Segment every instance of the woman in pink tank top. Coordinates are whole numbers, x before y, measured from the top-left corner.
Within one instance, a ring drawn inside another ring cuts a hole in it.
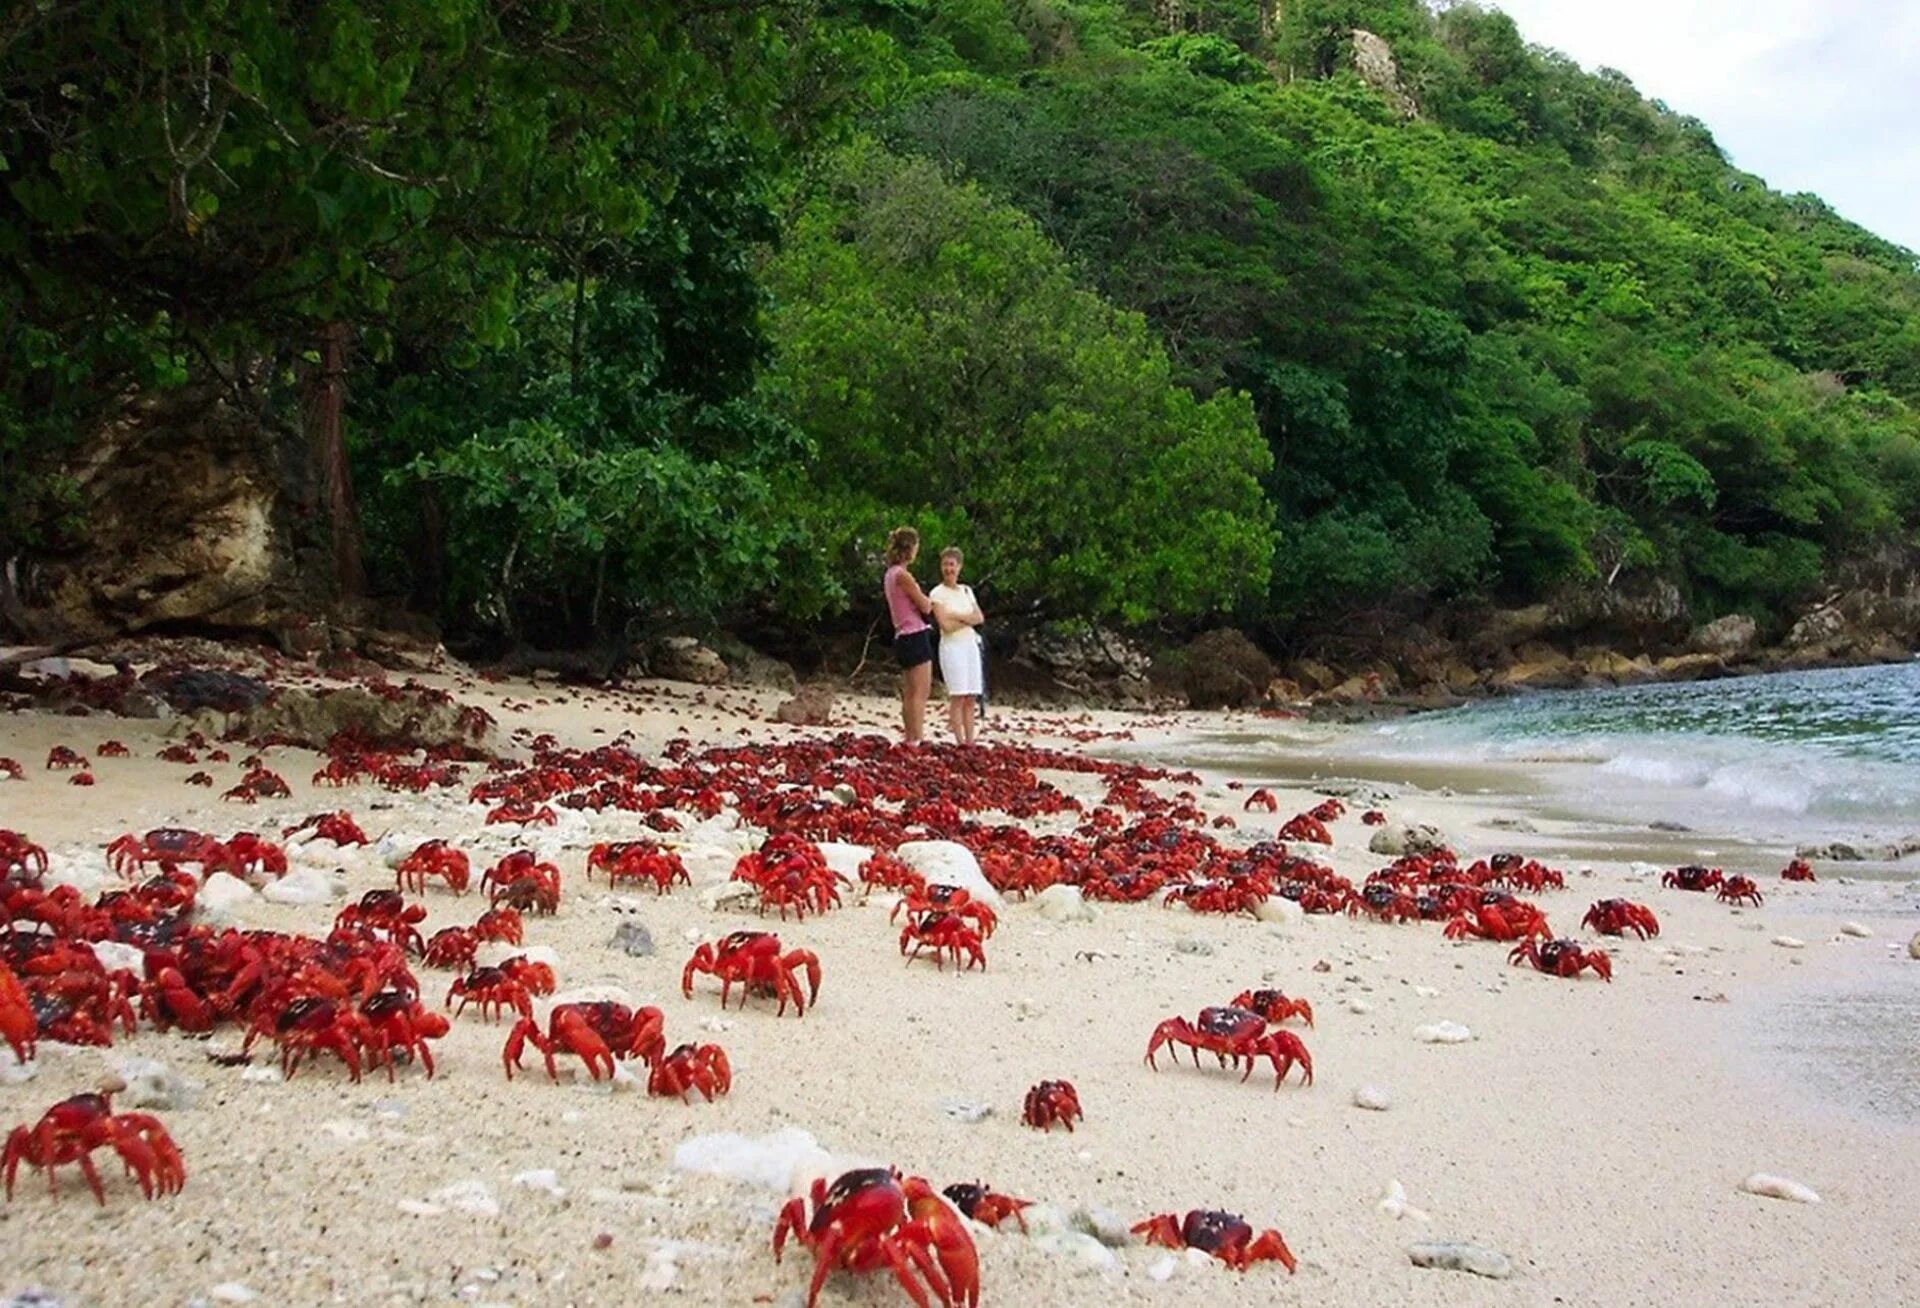
[[[922,738],[924,713],[931,686],[931,669],[934,656],[934,631],[926,619],[933,607],[909,569],[920,547],[917,530],[901,526],[889,534],[886,556],[888,565],[883,580],[883,588],[894,630],[893,648],[902,673],[903,736],[908,743],[918,743]]]

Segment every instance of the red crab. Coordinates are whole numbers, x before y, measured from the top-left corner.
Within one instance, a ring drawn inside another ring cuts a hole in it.
[[[18,1062],[25,1063],[34,1057],[38,1034],[38,1023],[29,994],[14,973],[4,962],[0,962],[0,1038],[6,1041]]]
[[[473,968],[480,940],[470,927],[447,927],[439,930],[427,939],[422,961],[429,967],[452,969]]]
[[[593,1080],[612,1077],[616,1058],[639,1058],[650,1063],[659,1058],[664,1048],[664,1018],[658,1007],[646,1006],[634,1011],[618,1003],[603,1001],[557,1005],[549,1015],[546,1035],[530,1017],[521,1019],[512,1030],[503,1049],[503,1061],[509,1081],[519,1064],[525,1044],[530,1042],[543,1054],[551,1080],[558,1081],[555,1052],[570,1052],[582,1058]]]
[[[490,905],[497,907],[504,904],[519,911],[529,911],[541,915],[551,915],[557,911],[561,887],[560,871],[553,863],[538,861],[533,853],[523,850],[509,853],[484,874],[481,885],[488,891]]]
[[[767,932],[737,931],[716,942],[704,942],[697,947],[683,970],[683,994],[691,999],[695,974],[712,973],[722,980],[722,1006],[726,1006],[731,987],[736,981],[743,984],[743,1007],[746,994],[773,995],[778,999],[777,1015],[782,1015],[790,999],[800,1017],[808,1005],[816,1002],[822,974],[817,956],[808,950],[795,950],[782,954],[778,936]],[[803,968],[806,973],[809,993],[803,998],[797,977]]]
[[[1620,899],[1605,899],[1592,904],[1582,921],[1582,926],[1591,928],[1603,935],[1622,936],[1630,929],[1644,940],[1660,934],[1659,921],[1648,907]]]
[[[214,780],[210,773],[203,771],[197,771],[184,778],[183,784],[210,788],[214,784]]]
[[[96,784],[95,776],[90,771],[80,771],[71,776],[68,781],[68,785],[75,786],[89,787]]]
[[[1250,812],[1258,808],[1270,814],[1277,812],[1279,806],[1276,798],[1268,789],[1260,788],[1250,794],[1243,804],[1243,812]]]
[[[381,990],[361,1004],[360,1014],[367,1024],[369,1037],[366,1042],[371,1062],[386,1065],[390,1080],[394,1079],[396,1051],[417,1057],[429,1079],[434,1076],[434,1066],[427,1040],[444,1037],[451,1028],[446,1016],[425,1008],[412,996],[397,990]]]
[[[1084,1120],[1084,1114],[1077,1096],[1077,1092],[1071,1083],[1063,1080],[1049,1080],[1038,1083],[1029,1089],[1024,1099],[1022,1121],[1033,1128],[1048,1131],[1056,1122],[1072,1133],[1074,1119]]]
[[[1147,1243],[1175,1249],[1192,1248],[1207,1252],[1234,1270],[1244,1272],[1255,1262],[1265,1260],[1279,1261],[1292,1274],[1296,1269],[1296,1259],[1277,1230],[1269,1229],[1255,1235],[1253,1228],[1240,1216],[1217,1210],[1191,1210],[1178,1220],[1171,1214],[1162,1214],[1146,1219],[1131,1228],[1133,1233],[1144,1236]]]
[[[1022,1211],[1034,1201],[999,1194],[982,1182],[951,1184],[943,1188],[942,1193],[963,1215],[991,1229],[996,1228],[1009,1217],[1015,1219],[1024,1234],[1028,1228]]]
[[[899,940],[900,951],[910,963],[921,956],[922,950],[930,950],[938,968],[943,970],[946,958],[950,956],[960,970],[965,955],[965,969],[987,967],[980,935],[955,913],[930,912],[913,919],[902,929]]]
[[[777,907],[784,922],[789,908],[802,920],[809,911],[820,914],[840,905],[839,885],[848,883],[828,866],[818,847],[800,836],[784,832],[769,837],[758,850],[742,857],[736,864],[732,879],[749,883],[759,891],[761,912]]]
[[[388,940],[414,955],[424,954],[425,943],[416,925],[426,919],[427,911],[423,905],[408,905],[399,890],[376,889],[365,892],[359,901],[341,910],[335,920],[335,932],[369,934],[378,939]]]
[[[1780,879],[1784,881],[1813,882],[1817,880],[1809,861],[1795,857],[1781,870]]]
[[[1718,890],[1717,897],[1721,902],[1759,906],[1763,901],[1763,897],[1756,883],[1751,879],[1742,875],[1735,875],[1725,879]]]
[[[8,1136],[0,1164],[4,1171],[6,1197],[11,1201],[18,1169],[22,1163],[45,1170],[51,1191],[57,1193],[56,1167],[77,1162],[100,1205],[105,1206],[104,1187],[90,1156],[99,1147],[111,1144],[148,1199],[181,1191],[186,1177],[182,1155],[159,1119],[144,1113],[113,1114],[107,1093],[83,1093],[54,1104],[33,1126],[18,1125]]]
[[[1361,818],[1363,825],[1374,827],[1384,826],[1388,820],[1383,811],[1371,809],[1362,813]]]
[[[27,839],[22,833],[10,830],[0,829],[0,880],[12,881],[19,877],[37,881],[46,871],[48,866],[46,853],[43,847]]]
[[[528,825],[532,824],[554,826],[558,818],[552,807],[545,805],[536,806],[529,802],[509,800],[487,814],[485,825],[505,824]]]
[[[919,891],[924,889],[926,884],[923,876],[897,857],[883,851],[876,853],[862,863],[858,870],[861,881],[866,885],[873,888],[907,891]],[[983,855],[983,870],[987,862]]]
[[[935,883],[909,890],[895,906],[889,917],[891,923],[903,910],[912,916],[943,912],[957,915],[972,922],[982,940],[991,938],[997,926],[997,915],[988,904],[974,899],[966,888],[942,883]]]
[[[528,961],[524,956],[513,956],[497,965],[477,968],[453,982],[445,1002],[450,1007],[458,997],[460,1002],[453,1015],[457,1018],[469,1003],[477,1004],[483,1017],[497,1018],[503,1008],[512,1007],[523,1019],[532,1017],[532,996],[552,994],[557,983],[548,964]]]
[[[25,781],[24,770],[18,760],[8,757],[0,757],[0,779],[19,781]]]
[[[593,847],[588,856],[587,875],[589,879],[596,869],[605,871],[610,889],[623,880],[654,883],[656,894],[667,894],[675,884],[691,884],[690,877],[677,852],[664,850],[653,842],[644,840],[600,844]]]
[[[102,742],[96,746],[96,757],[107,758],[121,758],[128,757],[130,752],[122,742],[110,739]]]
[[[254,833],[242,831],[235,834],[225,845],[225,861],[229,870],[240,876],[258,875],[284,876],[288,869],[285,853],[280,847]]]
[[[1666,873],[1662,879],[1663,886],[1698,892],[1704,892],[1723,884],[1723,874],[1719,868],[1712,869],[1697,865],[1687,865]]]
[[[1509,953],[1509,963],[1516,965],[1524,961],[1531,964],[1536,970],[1569,979],[1576,977],[1582,970],[1591,969],[1608,982],[1612,980],[1610,956],[1602,950],[1583,951],[1575,940],[1563,939],[1537,942],[1528,938]]]
[[[363,846],[370,843],[369,839],[356,823],[348,811],[343,810],[330,813],[311,815],[295,825],[283,828],[282,838],[293,836],[297,832],[312,830],[316,839],[326,839],[341,847],[352,845]]]
[[[1197,1068],[1201,1049],[1214,1054],[1222,1065],[1246,1063],[1243,1081],[1250,1075],[1259,1057],[1268,1057],[1276,1072],[1276,1091],[1297,1062],[1303,1068],[1304,1084],[1313,1084],[1312,1058],[1299,1038],[1289,1031],[1268,1031],[1268,1021],[1259,1013],[1233,1005],[1203,1008],[1193,1022],[1177,1016],[1162,1021],[1153,1032],[1144,1060],[1157,1070],[1153,1055],[1164,1044],[1177,1046],[1190,1047]]]
[[[978,1253],[962,1222],[922,1177],[903,1177],[893,1168],[874,1168],[845,1172],[829,1186],[824,1178],[815,1178],[810,1193],[812,1215],[809,1221],[806,1198],[794,1197],[782,1210],[774,1230],[773,1245],[777,1263],[790,1234],[813,1253],[815,1262],[806,1308],[814,1308],[828,1274],[838,1268],[863,1273],[889,1268],[913,1302],[927,1308],[936,1300],[946,1308],[977,1308],[979,1294]]]
[[[472,929],[476,940],[520,945],[524,943],[524,925],[522,917],[517,908],[492,908],[479,916]]]
[[[87,760],[71,748],[63,745],[58,745],[50,748],[45,765],[47,770],[84,769],[88,766]]]
[[[1331,845],[1333,841],[1331,834],[1322,820],[1309,812],[1297,815],[1286,822],[1279,830],[1278,835],[1281,840],[1295,840],[1326,845]]]
[[[1280,990],[1262,989],[1242,992],[1232,1000],[1230,1006],[1250,1010],[1260,1014],[1268,1023],[1277,1025],[1294,1017],[1300,1017],[1311,1028],[1315,1025],[1311,1004],[1303,999],[1290,999]]]
[[[648,1080],[648,1093],[658,1097],[679,1096],[686,1103],[689,1091],[698,1090],[708,1102],[729,1091],[731,1084],[731,1070],[724,1051],[717,1044],[688,1044],[679,1046],[653,1063]]]
[[[305,1057],[320,1051],[332,1052],[345,1063],[354,1082],[361,1080],[361,1050],[372,1042],[370,1022],[353,1006],[330,999],[310,996],[293,999],[276,1012],[266,1008],[259,1013],[242,1044],[243,1054],[259,1036],[270,1034],[280,1047],[283,1079],[290,1080]]]
[[[440,878],[455,895],[465,894],[470,885],[471,866],[468,856],[442,839],[431,839],[419,845],[396,866],[397,887],[424,894],[427,882],[432,878]]]
[[[1464,915],[1454,917],[1443,930],[1447,939],[1467,937],[1505,942],[1536,937],[1545,938],[1552,934],[1546,918],[1536,907],[1516,899],[1506,898],[1480,902],[1472,908],[1472,918]]]

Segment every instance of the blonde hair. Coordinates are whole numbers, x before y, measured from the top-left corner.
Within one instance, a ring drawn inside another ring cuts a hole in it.
[[[917,550],[920,542],[919,533],[914,528],[903,526],[894,529],[889,535],[886,550],[886,558],[889,564],[903,564],[913,557]]]
[[[964,562],[963,551],[957,546],[950,545],[941,550],[939,557],[943,561],[950,557],[960,564]]]

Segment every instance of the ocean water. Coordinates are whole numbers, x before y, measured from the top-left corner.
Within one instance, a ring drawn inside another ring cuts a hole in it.
[[[1541,789],[1569,807],[1598,814],[1625,811],[1762,839],[1894,839],[1920,830],[1920,662],[1897,665],[1773,674],[1716,681],[1535,694],[1477,703],[1459,709],[1382,723],[1357,733],[1346,748],[1361,756],[1423,764],[1482,764],[1525,770]]]

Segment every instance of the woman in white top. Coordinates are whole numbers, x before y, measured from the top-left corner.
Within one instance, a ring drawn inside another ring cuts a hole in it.
[[[949,726],[958,743],[974,744],[978,701],[984,690],[981,642],[976,628],[985,620],[971,588],[958,582],[964,555],[956,546],[943,549],[940,558],[942,582],[927,593],[940,634],[938,652],[942,678],[947,687]]]

